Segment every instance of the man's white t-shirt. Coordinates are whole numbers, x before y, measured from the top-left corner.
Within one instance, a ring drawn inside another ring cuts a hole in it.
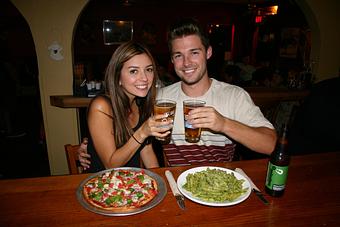
[[[256,127],[263,127],[274,128],[272,124],[265,118],[259,108],[253,102],[250,96],[243,88],[223,82],[218,81],[212,78],[212,82],[208,91],[202,96],[195,98],[206,102],[206,106],[212,106],[222,115],[230,119],[235,120],[249,126]],[[212,132],[207,130],[202,130],[200,141],[195,144],[189,143],[185,141],[184,128],[183,105],[183,101],[191,98],[184,93],[181,88],[181,81],[160,89],[157,95],[157,99],[169,99],[177,102],[176,109],[173,132],[172,133],[171,144],[186,149],[189,147],[181,145],[194,145],[195,148],[199,149],[206,148],[210,151],[209,147],[215,149],[219,147],[225,150],[225,146],[233,144],[233,143],[226,135]],[[232,150],[228,158],[232,158],[234,150]],[[171,149],[175,149],[173,145]],[[212,155],[215,155],[214,150]]]

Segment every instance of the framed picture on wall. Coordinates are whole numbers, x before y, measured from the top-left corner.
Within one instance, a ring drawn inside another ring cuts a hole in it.
[[[298,51],[300,39],[300,32],[301,34],[300,28],[283,28],[281,31],[281,36],[280,53],[279,51],[280,57],[291,58],[297,58]]]
[[[104,44],[107,45],[120,44],[127,41],[131,40],[133,36],[133,22],[131,21],[122,21],[104,20],[103,23],[103,32]]]

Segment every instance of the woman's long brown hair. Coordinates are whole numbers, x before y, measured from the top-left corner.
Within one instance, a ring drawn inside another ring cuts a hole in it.
[[[156,95],[156,82],[158,78],[155,61],[147,47],[142,44],[132,41],[130,41],[119,46],[113,54],[105,73],[105,84],[106,94],[110,97],[113,111],[113,121],[114,137],[116,142],[116,146],[119,147],[123,146],[128,140],[133,132],[131,127],[128,122],[127,117],[131,111],[129,99],[119,84],[121,73],[124,63],[136,55],[145,54],[151,59],[154,69],[154,79],[151,87],[146,97],[136,97],[136,102],[139,109],[139,122],[143,122],[151,116]]]

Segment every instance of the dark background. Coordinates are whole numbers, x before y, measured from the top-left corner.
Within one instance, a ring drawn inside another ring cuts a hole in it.
[[[83,64],[85,69],[83,78],[99,80],[103,78],[105,68],[111,56],[117,45],[104,45],[103,34],[103,20],[122,20],[133,21],[133,38],[145,42],[152,51],[159,64],[165,67],[169,72],[173,73],[166,42],[166,28],[175,18],[184,16],[197,18],[208,31],[211,24],[220,24],[222,28],[212,29],[210,35],[212,45],[214,49],[214,56],[209,62],[209,71],[212,77],[216,76],[220,66],[224,59],[224,51],[231,51],[231,27],[235,27],[233,53],[233,61],[244,55],[249,55],[253,50],[252,40],[255,29],[259,26],[259,37],[269,34],[274,34],[274,39],[263,46],[271,48],[263,48],[257,51],[256,61],[263,58],[271,59],[271,64],[281,68],[293,65],[301,65],[300,59],[288,59],[280,58],[278,54],[280,43],[280,37],[281,29],[287,27],[297,27],[304,30],[308,28],[305,18],[293,1],[269,1],[265,0],[251,1],[221,0],[189,0],[185,1],[175,0],[170,1],[148,0],[115,1],[109,0],[92,0],[86,6],[80,16],[74,32],[74,64]],[[29,26],[21,14],[9,0],[1,0],[0,5],[0,78],[2,87],[1,91],[0,132],[0,178],[7,178],[45,176],[50,175],[40,98],[38,67],[34,44]],[[260,25],[254,22],[257,8],[268,5],[274,3],[280,4],[278,15],[265,17]],[[82,111],[84,119],[86,109]],[[83,130],[86,125],[82,124]]]

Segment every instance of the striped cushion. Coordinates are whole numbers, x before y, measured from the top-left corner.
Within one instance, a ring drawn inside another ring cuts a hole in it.
[[[168,144],[163,146],[163,151],[166,157],[169,166],[179,166],[195,164],[204,164],[214,162],[228,162],[233,160],[235,149],[235,144],[226,144],[224,147],[211,145],[211,146],[192,144],[194,145],[180,145]]]

